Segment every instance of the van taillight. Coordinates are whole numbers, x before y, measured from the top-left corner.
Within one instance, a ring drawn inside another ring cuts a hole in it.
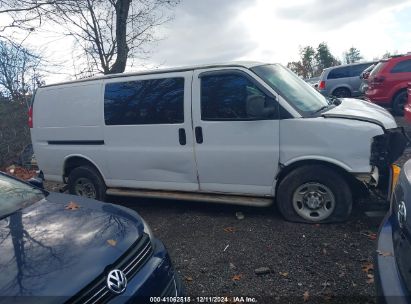
[[[34,108],[30,107],[28,113],[28,124],[29,128],[33,128],[33,109]]]
[[[321,90],[325,89],[325,81],[321,81],[318,86],[318,89],[322,89]]]

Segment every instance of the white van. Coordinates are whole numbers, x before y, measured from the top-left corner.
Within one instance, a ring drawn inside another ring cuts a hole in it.
[[[405,142],[403,131],[388,112],[380,107],[364,101],[351,99],[328,99],[281,65],[245,62],[160,70],[139,73],[111,75],[45,86],[38,89],[35,95],[30,117],[32,141],[37,161],[47,180],[67,183],[70,193],[104,200],[106,195],[117,195],[168,198],[262,206],[273,204],[275,196],[280,211],[287,220],[306,222],[327,222],[344,220],[350,215],[353,194],[363,185],[387,185],[390,164],[403,153]]]

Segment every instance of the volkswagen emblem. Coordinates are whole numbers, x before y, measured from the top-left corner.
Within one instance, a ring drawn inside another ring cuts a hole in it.
[[[124,292],[126,288],[127,284],[127,279],[125,275],[121,270],[115,269],[110,271],[107,277],[106,283],[109,290],[116,294],[120,294]]]
[[[407,215],[406,210],[406,206],[404,202],[402,201],[401,201],[398,206],[398,211],[397,215],[398,221],[400,228],[403,228],[406,222],[406,217]]]

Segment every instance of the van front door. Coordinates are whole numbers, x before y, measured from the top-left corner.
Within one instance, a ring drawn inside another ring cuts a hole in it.
[[[107,80],[104,87],[104,115],[105,157],[108,173],[106,179],[107,186],[150,189],[194,191],[199,190],[194,154],[191,114],[191,93],[192,71],[179,72],[115,78]]]
[[[278,167],[279,155],[279,118],[278,104],[275,97],[260,83],[249,74],[246,69],[239,68],[237,69],[223,69],[199,70],[194,72],[193,81],[193,108],[194,147],[201,191],[208,192],[219,192],[250,195],[273,195],[273,184]]]

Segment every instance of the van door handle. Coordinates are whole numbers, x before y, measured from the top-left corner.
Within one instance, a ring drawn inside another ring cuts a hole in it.
[[[179,131],[179,141],[180,145],[186,145],[186,133],[184,128],[180,128]]]
[[[201,127],[197,127],[196,126],[195,131],[196,142],[199,144],[203,143],[203,136],[202,129]]]

